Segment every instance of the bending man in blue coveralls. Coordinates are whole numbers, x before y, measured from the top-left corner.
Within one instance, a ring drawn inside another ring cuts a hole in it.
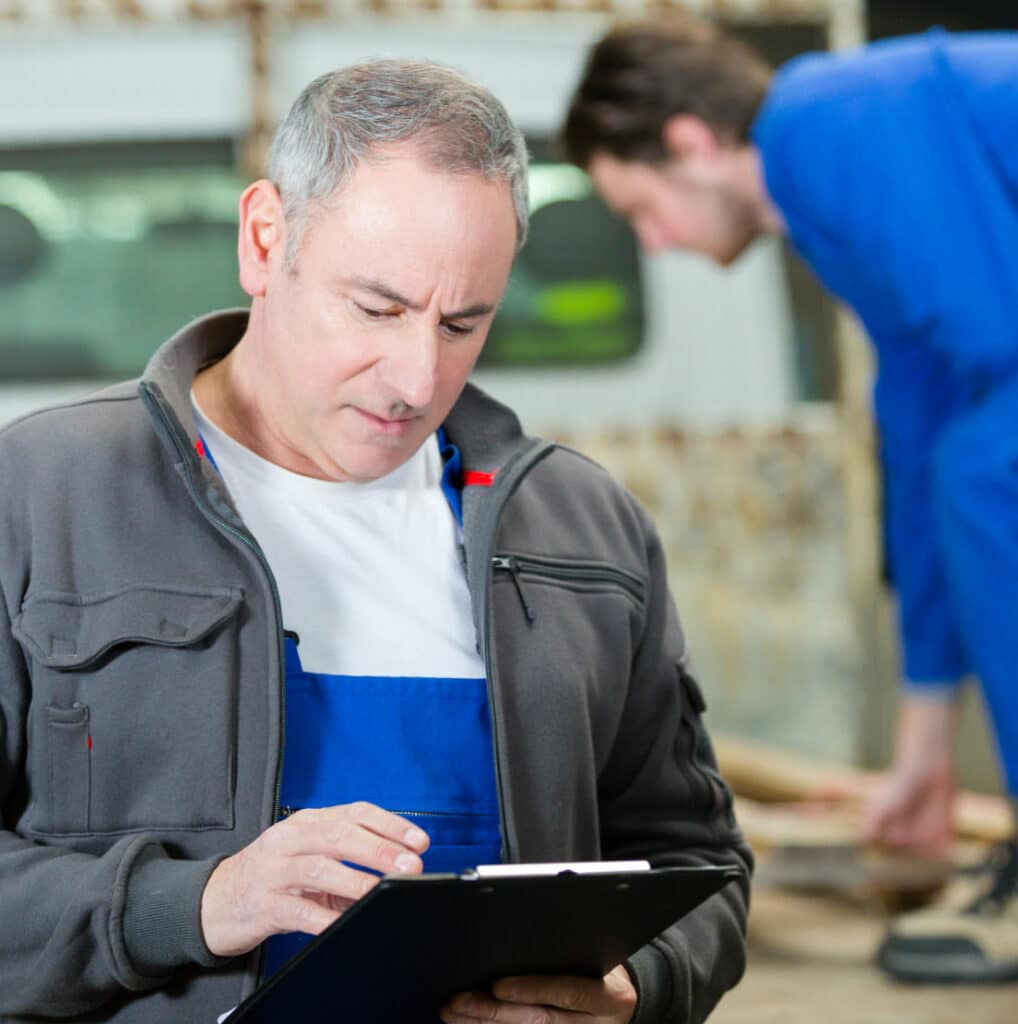
[[[749,50],[709,26],[657,19],[615,29],[593,51],[569,113],[563,136],[572,161],[587,169],[605,200],[629,220],[646,251],[683,247],[729,265],[760,233],[786,234],[825,285],[858,312],[878,350],[879,372],[875,402],[885,464],[888,550],[899,598],[907,685],[889,784],[868,809],[866,836],[901,846],[934,847],[947,841],[953,788],[952,743],[959,681],[974,672],[984,688],[1012,801],[1018,792],[1018,423],[1018,94],[1018,35],[951,36],[940,32],[873,45],[848,55],[807,55],[774,74]],[[975,906],[961,914],[937,910],[904,916],[893,925],[879,956],[884,968],[905,979],[975,980],[1018,979],[1018,852],[1013,845]]]

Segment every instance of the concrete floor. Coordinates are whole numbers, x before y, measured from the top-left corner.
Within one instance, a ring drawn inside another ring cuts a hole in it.
[[[870,963],[887,919],[879,908],[828,897],[810,896],[757,886],[751,915],[749,968],[741,986],[727,995],[711,1018],[711,1024],[1018,1024],[1018,984],[983,988],[944,986],[904,986],[891,983]]]

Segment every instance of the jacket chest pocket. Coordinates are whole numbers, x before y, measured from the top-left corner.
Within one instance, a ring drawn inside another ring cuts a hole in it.
[[[28,656],[32,671],[33,704],[30,716],[29,813],[26,822],[32,832],[49,835],[93,835],[148,830],[199,830],[232,827],[239,615],[243,594],[236,588],[191,588],[141,584],[101,593],[42,592],[27,599],[11,628]]]
[[[621,714],[620,687],[628,679],[645,620],[648,585],[644,578],[613,563],[499,550],[492,559],[494,626],[492,633],[502,673],[512,672],[513,684],[504,688],[560,711],[544,718],[541,727],[549,730],[556,725],[569,733],[568,722],[586,721],[598,766],[611,750]],[[568,737],[548,732],[544,741],[555,746],[569,741]]]

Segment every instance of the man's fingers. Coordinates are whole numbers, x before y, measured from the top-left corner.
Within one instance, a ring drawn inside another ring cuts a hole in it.
[[[201,897],[201,925],[209,950],[223,956],[246,952],[273,933],[298,930],[315,934],[330,924],[347,904],[364,896],[378,881],[370,871],[388,874],[417,874],[424,868],[419,854],[428,847],[428,836],[406,819],[364,802],[315,810],[300,811],[266,830],[253,843],[221,862],[211,874]],[[295,922],[293,914],[305,915]]]
[[[604,993],[604,984],[602,980],[593,980],[570,976],[530,976],[500,979],[493,987],[493,994],[497,999],[512,1003],[532,1005],[543,1005],[576,1012],[594,1013],[601,1009]]]
[[[909,812],[909,805],[914,799],[905,781],[892,776],[871,799],[864,811],[861,831],[864,836],[876,840],[883,840],[889,828],[893,827],[895,821],[900,819]]]
[[[949,804],[938,798],[937,792],[930,793],[918,787],[909,790],[901,786],[893,786],[868,809],[860,831],[864,841],[880,843],[889,847],[938,853],[950,844],[951,830]]]
[[[379,881],[379,877],[349,867],[322,853],[285,858],[276,863],[276,877],[269,882],[271,890],[283,892],[310,891],[338,897],[351,902],[356,901],[372,890]]]
[[[530,976],[502,978],[493,985],[493,994],[497,999],[512,1003],[552,1007],[578,1014],[615,1019],[625,1011],[633,1012],[637,999],[636,992],[626,968],[620,965],[602,979],[592,979],[574,976]]]
[[[879,841],[883,836],[890,814],[890,809],[884,801],[867,807],[860,830],[863,840],[869,842]]]
[[[286,857],[317,854],[337,861],[345,860],[381,873],[416,874],[422,870],[423,865],[418,852],[427,847],[427,835],[403,819],[374,807],[378,814],[363,813],[363,821],[342,812],[345,808],[328,809],[301,811],[272,827],[262,837],[267,847],[277,856]],[[388,830],[388,835],[375,829],[383,826]],[[401,838],[391,838],[393,832]]]
[[[549,1007],[523,1005],[497,1000],[488,994],[480,992],[465,992],[454,997],[440,1011],[439,1015],[444,1024],[475,1024],[479,1021],[490,1021],[499,1024],[564,1024],[567,1018]]]
[[[338,838],[346,834],[346,826],[351,824],[397,843],[418,854],[423,853],[429,845],[429,839],[426,833],[405,818],[365,801],[361,801],[343,806],[304,810],[293,815],[291,820],[309,820],[326,826],[330,834]]]
[[[620,965],[602,979],[591,979],[572,976],[537,976],[504,978],[495,983],[491,994],[480,992],[464,992],[453,997],[440,1011],[441,1020],[446,1024],[473,1024],[478,1021],[492,1021],[501,1024],[563,1024],[583,1020],[620,1024],[630,1021],[636,1008],[637,996],[627,969]]]

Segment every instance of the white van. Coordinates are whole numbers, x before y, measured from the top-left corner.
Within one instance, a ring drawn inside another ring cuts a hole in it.
[[[100,20],[83,25],[30,21],[0,29],[0,282],[0,419],[90,381],[133,375],[162,338],[195,313],[244,300],[235,282],[233,239],[237,195],[245,180],[236,170],[235,145],[249,129],[253,89],[248,33],[242,21],[127,23]],[[574,16],[464,16],[295,22],[279,27],[273,39],[270,108],[281,113],[312,76],[338,66],[372,56],[423,57],[456,66],[497,93],[532,141],[534,225],[477,380],[503,396],[531,422],[574,428],[668,422],[712,426],[784,422],[798,399],[817,396],[817,382],[804,379],[795,355],[803,349],[789,294],[786,262],[778,242],[762,242],[737,267],[724,272],[691,255],[642,260],[626,230],[592,199],[587,177],[559,161],[550,149],[588,46],[605,25],[603,19]]]

